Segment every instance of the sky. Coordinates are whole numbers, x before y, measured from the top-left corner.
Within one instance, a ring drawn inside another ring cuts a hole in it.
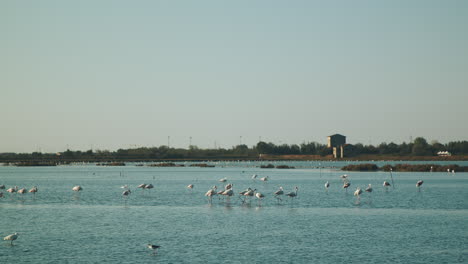
[[[229,148],[240,143],[254,146],[259,140],[281,144],[297,144],[316,141],[325,145],[327,136],[337,133],[347,136],[347,143],[379,144],[383,142],[403,143],[420,136],[443,143],[468,139],[468,1],[423,0],[289,1],[264,0],[206,1],[130,1],[0,0],[0,152],[58,152],[66,149],[79,150],[98,149],[105,150],[166,145],[187,148],[190,143],[202,148],[224,147]]]

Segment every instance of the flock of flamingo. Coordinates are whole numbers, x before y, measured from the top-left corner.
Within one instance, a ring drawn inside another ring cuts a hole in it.
[[[220,191],[216,185],[215,185],[208,190],[205,194],[211,204],[214,196],[218,196],[220,199],[225,197],[228,199],[235,195],[232,183],[228,183]],[[238,193],[239,197],[243,204],[252,201],[253,197],[257,197],[259,205],[266,195],[250,187]],[[281,196],[285,195],[291,199],[297,197],[299,188],[296,186],[293,191],[286,193],[283,189],[283,187],[279,187],[279,189],[272,194],[277,201],[282,201]],[[38,191],[37,185],[29,190],[16,186],[7,189],[6,192],[12,194],[17,193],[22,194],[31,193],[35,195]],[[340,176],[343,182],[342,188],[347,192],[351,184],[346,174]],[[4,237],[4,241],[10,241],[11,245],[13,245],[13,241],[17,239],[19,234],[15,233]],[[120,187],[124,190],[121,196],[128,197],[131,193],[131,191],[127,184]],[[144,190],[145,189],[151,189],[155,187],[151,184],[141,184],[136,187]],[[363,192],[363,190],[358,186],[354,192],[354,196],[360,197]],[[149,244],[146,246],[153,250],[153,254],[156,254],[156,251],[160,246]],[[79,185],[75,185],[71,190],[78,193],[84,189]],[[368,184],[364,191],[370,193],[373,191],[372,185]],[[383,183],[383,187],[387,190],[388,187],[392,186],[386,179]],[[416,186],[419,192],[423,182],[423,180],[418,180]],[[6,189],[5,185],[0,185],[0,198],[4,197],[2,190]],[[331,184],[327,181],[324,186],[327,192]],[[268,176],[267,176],[258,179],[264,182],[269,180]],[[190,184],[186,187],[190,190],[194,188],[194,184]],[[227,178],[223,178],[218,181],[222,183],[227,182]],[[257,180],[257,174],[252,175],[252,180]]]

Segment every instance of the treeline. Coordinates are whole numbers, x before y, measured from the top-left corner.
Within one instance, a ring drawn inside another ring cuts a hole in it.
[[[345,157],[355,157],[361,155],[384,155],[407,156],[436,156],[438,151],[447,151],[454,155],[468,155],[468,141],[460,141],[450,142],[446,144],[442,144],[436,141],[429,143],[423,137],[419,137],[409,144],[405,142],[401,144],[392,143],[382,143],[376,146],[370,145],[364,145],[360,143],[354,144],[348,144],[344,146]],[[289,145],[285,144],[281,145],[276,145],[272,143],[259,142],[256,146],[257,151],[262,154],[285,155],[319,155],[324,156],[332,154],[332,150],[325,145],[314,142],[310,143],[305,143],[298,145]]]
[[[130,149],[120,149],[116,151],[99,150],[77,151],[67,150],[60,153],[43,153],[39,152],[27,153],[0,153],[0,162],[6,163],[29,162],[53,162],[60,164],[71,162],[101,162],[124,161],[181,160],[231,160],[235,159],[242,160],[251,160],[259,158],[259,154],[280,155],[317,155],[325,158],[332,154],[332,149],[327,147],[327,145],[314,142],[311,143],[295,144],[290,145],[286,144],[277,145],[260,141],[255,146],[249,147],[246,145],[238,145],[228,149],[223,148],[211,149],[202,149],[195,146],[191,146],[187,149],[177,148],[170,148],[166,146],[154,147],[149,148],[145,147]],[[382,143],[377,146],[359,144],[349,144],[345,145],[345,157],[357,157],[361,155],[414,156],[435,156],[440,151],[447,151],[454,155],[468,155],[468,141],[459,141],[442,144],[435,141],[430,144],[422,137],[418,137],[413,142],[400,144],[390,143]]]
[[[425,164],[397,164],[392,166],[388,164],[381,167],[379,167],[375,164],[369,164],[353,164],[342,167],[341,170],[346,171],[379,171],[377,170],[386,171],[413,172],[446,172],[450,173],[455,172],[468,172],[468,166],[460,166],[455,164],[447,165]]]

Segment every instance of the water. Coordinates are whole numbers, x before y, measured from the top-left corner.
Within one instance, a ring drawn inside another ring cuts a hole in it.
[[[395,188],[383,189],[382,180],[392,181],[386,172],[352,172],[348,174],[352,185],[347,193],[341,188],[340,171],[321,169],[297,169],[293,170],[259,169],[245,163],[230,167],[202,168],[187,167],[175,168],[68,166],[33,168],[0,167],[0,184],[30,188],[37,184],[39,191],[36,196],[4,193],[5,197],[0,199],[0,237],[16,232],[21,233],[12,247],[7,241],[0,241],[0,258],[2,263],[245,263],[344,263],[468,263],[468,191],[468,173],[394,173]],[[214,198],[211,205],[203,194],[213,185],[223,186],[218,180],[224,177],[233,183],[236,194],[248,187],[256,188],[267,196],[264,200],[243,204],[238,197],[232,197],[229,202]],[[284,197],[279,204],[272,194],[279,186],[283,186],[286,192],[293,191],[295,185],[299,187],[298,198],[293,200]],[[357,186],[364,188],[370,183],[375,187],[373,194],[364,193],[359,200],[352,194]],[[123,199],[121,185],[129,184],[133,192],[128,199]],[[162,247],[155,256],[144,246],[148,243],[158,244]],[[142,183],[152,183],[156,188],[143,191],[134,187]],[[253,181],[251,175],[269,176],[269,182]],[[85,189],[80,193],[71,192],[72,186],[80,184]],[[414,185],[419,178],[425,180],[420,193]],[[331,185],[327,193],[323,187],[327,179]],[[190,183],[196,185],[192,191],[185,187]]]

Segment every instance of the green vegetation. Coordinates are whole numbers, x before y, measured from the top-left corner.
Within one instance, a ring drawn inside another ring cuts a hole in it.
[[[28,153],[0,153],[0,162],[28,166],[36,166],[26,164],[37,164],[37,166],[45,166],[42,164],[66,164],[72,162],[96,162],[103,163],[133,161],[137,162],[150,161],[169,161],[192,160],[200,161],[207,160],[252,160],[259,159],[259,154],[270,155],[292,155],[300,159],[299,155],[305,155],[328,158],[333,151],[325,145],[316,142],[290,145],[286,144],[277,145],[260,141],[254,146],[238,145],[228,149],[221,148],[213,149],[201,149],[195,146],[191,146],[187,149],[177,148],[171,148],[164,146],[148,148],[144,147],[131,149],[120,149],[116,151],[99,150],[77,151],[67,150],[60,153],[42,153],[38,152]],[[422,137],[418,137],[413,142],[400,144],[390,143],[382,143],[377,146],[359,144],[345,144],[345,158],[351,158],[384,159],[388,158],[411,159],[415,157],[419,159],[432,158],[440,151],[447,151],[454,155],[468,155],[468,141],[458,141],[442,144],[436,141],[429,143]]]

